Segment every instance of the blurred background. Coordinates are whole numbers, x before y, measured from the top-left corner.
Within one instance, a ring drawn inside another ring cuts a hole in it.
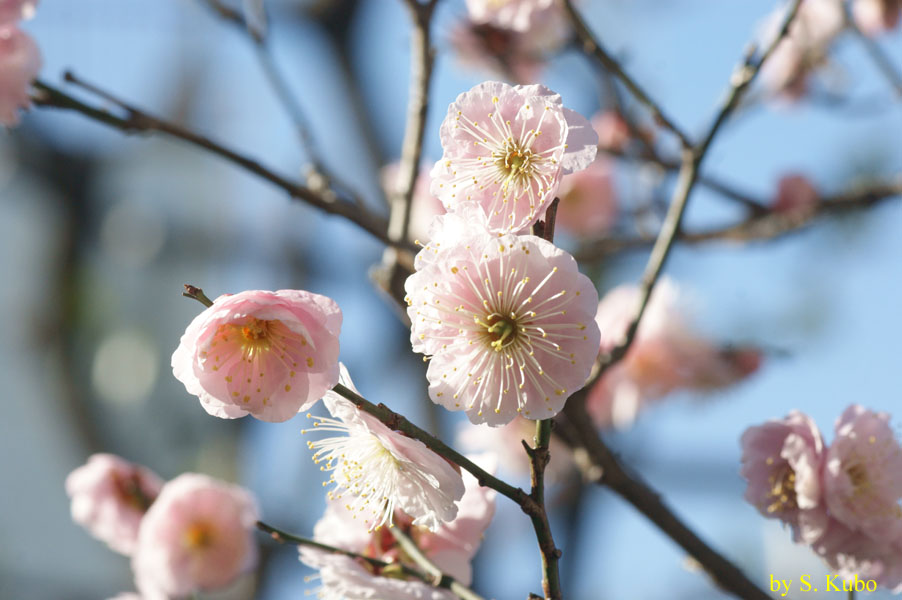
[[[307,422],[303,415],[283,424],[212,419],[170,374],[169,357],[200,305],[180,296],[185,282],[203,287],[210,296],[250,289],[303,288],[333,297],[343,309],[342,356],[362,393],[453,439],[462,415],[434,412],[426,395],[422,358],[410,353],[409,332],[367,277],[384,248],[353,225],[289,199],[277,189],[202,151],[160,136],[128,137],[73,113],[37,109],[26,115],[22,126],[0,137],[0,281],[0,374],[7,397],[0,430],[0,598],[39,600],[91,600],[133,589],[129,564],[71,522],[63,481],[95,451],[112,452],[150,467],[166,479],[191,470],[242,483],[258,495],[265,521],[307,535],[322,512],[321,473],[313,465],[300,430]],[[748,380],[720,394],[676,394],[644,412],[630,429],[609,434],[608,440],[690,525],[766,587],[770,573],[783,579],[826,572],[807,547],[792,545],[789,534],[743,501],[738,439],[745,428],[797,408],[810,414],[830,438],[834,420],[850,402],[893,413],[898,432],[902,319],[902,201],[891,199],[865,211],[820,221],[795,236],[746,244],[717,242],[676,248],[666,272],[687,291],[693,327],[720,342],[764,346],[763,366]],[[298,179],[309,157],[262,72],[246,35],[222,20],[200,0],[42,0],[36,18],[24,25],[42,47],[44,81],[60,85],[65,68],[151,112],[224,142]],[[385,213],[378,172],[400,154],[408,91],[410,19],[400,0],[323,1],[269,0],[271,49],[310,123],[320,158],[377,212]],[[785,172],[805,173],[824,194],[840,193],[861,176],[898,176],[902,169],[902,105],[859,41],[848,35],[832,48],[828,89],[795,102],[769,101],[762,90],[719,134],[704,170],[768,202]],[[704,132],[744,47],[775,7],[772,1],[716,2],[709,0],[583,0],[580,5],[593,30],[688,132]],[[549,492],[568,599],[725,598],[688,564],[683,553],[630,507],[601,487],[577,493],[566,477]],[[539,589],[539,563],[533,534],[517,507],[503,499],[476,562],[474,588],[488,598],[523,598]],[[459,59],[450,40],[467,12],[461,0],[441,0],[432,28],[437,55],[423,159],[441,156],[438,129],[450,101],[477,83],[498,76]],[[614,180],[621,212],[620,231],[654,230],[673,181],[662,169],[616,162]],[[276,600],[300,597],[317,586],[292,549],[263,541],[265,557],[259,572],[218,597]],[[569,47],[560,47],[536,75],[571,107],[590,117],[608,101],[593,63]],[[581,264],[603,292],[620,283],[637,281],[648,252],[640,249]],[[685,227],[699,228],[742,218],[737,205],[700,186],[692,197]],[[902,31],[877,39],[888,55],[902,65]],[[663,132],[661,148],[676,150]],[[562,244],[578,246],[564,231]]]

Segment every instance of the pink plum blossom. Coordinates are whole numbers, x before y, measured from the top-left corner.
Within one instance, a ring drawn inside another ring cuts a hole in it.
[[[334,487],[328,494],[330,498],[342,498],[345,493],[355,496],[346,507],[356,513],[368,508],[373,517],[364,520],[370,529],[377,529],[386,523],[391,526],[395,509],[399,509],[414,519],[413,525],[435,530],[444,522],[453,520],[458,512],[455,503],[464,493],[464,484],[458,471],[421,442],[391,430],[376,418],[358,409],[354,404],[335,392],[329,391],[323,400],[333,418],[313,417],[316,430],[346,434],[307,443],[315,452],[313,460],[331,474],[329,481]],[[341,383],[356,392],[345,367],[341,364]]]
[[[796,541],[812,542],[824,534],[827,527],[828,517],[823,501],[821,473],[825,452],[823,440],[815,423],[807,416],[794,410],[786,418],[747,428],[740,439],[743,451],[741,475],[749,482],[744,498],[767,518],[777,518],[790,526]]]
[[[824,475],[824,488],[826,502],[832,516],[853,530],[861,531],[873,539],[881,542],[902,541],[902,450],[889,425],[889,414],[871,412],[858,405],[853,405],[846,410],[836,423],[836,436],[827,453]]]
[[[562,11],[555,0],[465,0],[470,19],[475,23],[493,25],[503,29],[510,29],[523,32],[532,31],[536,24],[546,20],[558,18]]]
[[[256,291],[221,296],[191,322],[172,356],[173,372],[191,394],[197,395],[208,414],[223,418],[237,418],[250,414],[263,421],[281,422],[310,407],[338,382],[339,335],[342,321],[341,311],[331,298],[300,290]]]
[[[586,168],[594,159],[597,149],[597,136],[585,118],[562,105],[560,96],[540,85],[512,86],[498,82],[485,82],[462,94],[451,104],[440,131],[444,155],[432,170],[432,193],[440,199],[448,211],[455,211],[460,202],[474,201],[483,209],[491,229],[500,233],[519,232],[538,221],[554,198],[563,175]]]
[[[17,125],[19,121],[18,111],[30,107],[29,87],[37,76],[42,64],[39,50],[33,39],[14,25],[2,25],[0,29],[0,123],[9,127]]]
[[[853,16],[859,28],[867,34],[873,36],[894,29],[898,24],[902,15],[902,0],[854,0],[852,4]]]
[[[73,520],[84,527],[96,538],[107,543],[112,550],[129,556],[135,548],[140,524],[146,512],[159,493],[163,483],[157,475],[144,467],[131,463],[111,454],[93,454],[87,463],[71,472],[65,482],[66,491],[71,499],[71,512]]]
[[[800,6],[786,37],[782,40],[762,68],[760,78],[768,92],[790,100],[799,100],[808,90],[808,80],[811,72],[825,63],[830,46],[844,27],[845,18],[841,0],[805,0]],[[761,37],[767,44],[777,35],[784,18],[784,6],[768,17],[761,29]]]
[[[460,63],[467,67],[482,69],[518,83],[536,82],[548,57],[568,41],[570,30],[565,17],[560,10],[544,11],[542,18],[535,19],[529,31],[523,32],[466,19],[460,22],[452,29],[449,40]]]
[[[359,600],[390,597],[394,600],[452,600],[457,597],[448,590],[433,587],[421,581],[405,578],[398,561],[407,564],[407,559],[391,533],[400,528],[415,541],[425,555],[445,573],[452,576],[464,585],[470,585],[472,578],[471,561],[494,514],[496,493],[492,489],[481,487],[469,473],[464,473],[465,493],[458,503],[457,517],[433,531],[413,525],[411,518],[398,511],[394,517],[395,527],[374,531],[336,500],[329,501],[324,515],[314,528],[314,539],[319,542],[368,557],[391,563],[388,567],[377,566],[362,560],[330,553],[307,547],[300,547],[300,558],[305,564],[319,570],[321,584],[316,596],[329,600]],[[491,457],[471,456],[470,458],[492,471]]]
[[[5,25],[13,24],[22,19],[27,19],[33,17],[38,0],[0,0],[0,26]]]
[[[800,174],[787,174],[780,178],[777,188],[777,193],[772,206],[773,210],[778,212],[799,214],[808,212],[814,209],[818,203],[819,195],[817,190],[808,177]]]
[[[599,156],[588,168],[564,177],[558,195],[561,199],[556,216],[556,224],[560,228],[580,236],[601,235],[610,230],[616,222],[618,209],[613,177],[613,163],[605,157]]]
[[[141,524],[136,548],[132,558],[132,566],[139,592],[149,600],[187,596],[196,592],[224,588],[256,565],[257,555],[254,533],[258,512],[254,498],[244,489],[199,474],[187,473],[167,482]]]
[[[655,286],[635,338],[625,357],[608,370],[588,393],[587,408],[597,426],[623,428],[632,424],[643,407],[650,402],[656,401],[679,389],[709,391],[734,384],[756,370],[760,363],[761,353],[752,347],[724,348],[701,337],[688,326],[680,298],[680,290],[673,281],[665,277]],[[621,342],[637,309],[640,293],[638,286],[622,285],[610,291],[599,303],[596,320],[602,334],[600,351],[609,352]]]
[[[497,426],[507,424],[518,414],[533,419],[550,418],[559,412],[570,395],[583,386],[597,355],[599,332],[593,318],[598,295],[591,281],[579,272],[574,257],[537,236],[496,235],[478,232],[458,243],[445,247],[407,279],[406,286],[413,349],[430,357],[427,372],[430,399],[450,410],[464,410],[472,422]]]
[[[433,218],[446,212],[443,203],[430,193],[430,185],[429,168],[422,166],[414,185],[409,221],[409,235],[411,239],[425,241],[428,237],[429,228]],[[389,197],[398,193],[400,184],[398,180],[399,163],[395,162],[383,167],[380,174],[382,186]]]

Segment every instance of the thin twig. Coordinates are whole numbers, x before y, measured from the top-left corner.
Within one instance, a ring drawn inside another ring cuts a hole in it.
[[[808,210],[785,212],[768,211],[759,215],[755,215],[734,224],[692,232],[683,231],[677,235],[676,242],[692,245],[720,241],[742,243],[746,242],[775,239],[804,230],[820,218],[870,208],[885,200],[902,196],[902,179],[895,181],[883,181],[862,186],[856,186],[841,194],[824,198]],[[654,238],[638,237],[609,237],[587,243],[573,254],[578,261],[600,261],[624,251],[645,249],[653,244]]]
[[[888,82],[893,88],[897,96],[902,100],[902,75],[897,67],[887,55],[876,40],[873,39],[863,32],[856,22],[851,10],[851,2],[842,2],[845,13],[845,17],[847,28],[851,30],[859,40],[875,64]]]
[[[762,214],[768,211],[766,203],[739,189],[734,185],[715,177],[702,173],[697,176],[697,182],[700,186],[704,186],[726,198],[737,202],[741,204],[754,214]],[[636,156],[631,155],[619,150],[599,147],[599,150],[624,161],[639,161],[649,164],[654,164],[668,171],[678,172],[681,166],[681,161],[666,158],[649,152],[644,152]]]
[[[416,250],[414,246],[403,240],[395,242],[389,239],[386,233],[387,224],[383,218],[363,210],[354,202],[334,201],[314,190],[277,174],[260,163],[206,137],[191,131],[180,125],[157,118],[115,97],[111,94],[79,79],[69,71],[65,79],[113,104],[123,111],[124,116],[117,116],[105,110],[90,106],[57,88],[41,81],[35,82],[36,93],[32,99],[37,106],[74,111],[128,134],[163,133],[205,150],[230,162],[282,189],[292,198],[306,203],[327,213],[344,217],[385,244],[407,250]]]
[[[432,578],[431,584],[436,587],[449,589],[455,595],[462,600],[484,600],[482,597],[451,576],[445,573],[426,556],[415,542],[396,525],[389,530],[391,534],[401,547],[404,552],[428,575]]]
[[[184,289],[183,296],[198,301],[206,307],[209,307],[213,305],[213,301],[207,297],[201,288],[190,284],[184,284]]]
[[[706,135],[697,146],[683,151],[682,162],[670,205],[640,281],[640,298],[635,314],[628,327],[624,339],[610,351],[600,355],[587,385],[593,383],[609,368],[625,356],[635,336],[651,295],[677,237],[690,195],[699,174],[699,169],[716,134],[736,107],[765,62],[786,35],[802,1],[794,0],[777,35],[756,61],[757,49],[754,45],[750,47],[742,61],[734,71],[730,79],[730,85],[725,98]]]
[[[423,5],[417,0],[405,0],[413,22],[411,37],[411,76],[407,120],[396,183],[398,189],[390,191],[390,214],[388,232],[390,238],[396,240],[405,240],[408,236],[411,207],[416,182],[419,172],[428,107],[429,89],[434,64],[434,50],[431,46],[430,39],[431,20],[438,0],[430,0]]]
[[[578,445],[588,454],[595,472],[601,471],[601,475],[594,481],[611,489],[645,516],[697,561],[719,587],[737,597],[747,600],[770,600],[769,596],[728,559],[711,547],[680,520],[662,500],[658,493],[636,476],[628,473],[596,432],[583,403],[570,400],[564,410],[568,426],[575,430]]]
[[[674,121],[665,114],[659,103],[653,100],[643,88],[626,73],[617,60],[612,57],[590,30],[580,14],[573,5],[572,0],[561,0],[584,51],[593,56],[610,72],[617,77],[638,101],[644,105],[650,111],[656,122],[669,130],[678,137],[684,148],[688,148],[692,146],[691,140]]]

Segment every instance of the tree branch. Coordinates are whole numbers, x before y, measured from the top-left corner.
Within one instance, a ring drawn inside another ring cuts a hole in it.
[[[700,143],[691,149],[684,149],[678,179],[668,211],[654,245],[640,281],[640,298],[635,314],[628,327],[624,339],[609,352],[601,354],[586,385],[591,385],[609,368],[625,356],[635,336],[651,295],[676,239],[691,192],[698,177],[700,167],[715,136],[739,102],[767,59],[787,34],[792,21],[797,13],[802,0],[794,0],[778,33],[758,59],[754,60],[758,49],[752,44],[743,60],[734,71],[730,79],[730,86],[721,107],[707,133]]]
[[[673,513],[656,492],[636,476],[628,474],[617,458],[604,443],[595,430],[582,402],[574,402],[570,400],[564,410],[568,425],[576,434],[575,447],[585,450],[596,473],[600,468],[601,476],[593,475],[595,482],[609,488],[629,503],[667,535],[699,563],[718,586],[737,597],[747,600],[770,600],[769,596],[731,562],[707,544]]]
[[[293,199],[304,202],[327,213],[345,218],[387,245],[413,251],[415,247],[404,240],[391,241],[386,234],[386,224],[383,218],[363,210],[355,203],[335,200],[276,173],[258,162],[204,136],[193,132],[180,125],[157,118],[75,77],[70,71],[65,74],[66,80],[79,86],[113,104],[124,112],[124,116],[117,116],[105,110],[93,107],[42,81],[35,81],[36,93],[32,99],[37,106],[74,111],[128,134],[162,133],[181,140],[220,157],[267,181],[286,192]]]
[[[776,239],[803,230],[820,218],[870,208],[885,200],[902,196],[902,177],[895,181],[891,180],[856,186],[845,192],[823,199],[808,211],[788,212],[768,211],[733,224],[700,231],[677,233],[676,242],[693,245],[717,241],[746,242]],[[586,244],[573,254],[580,261],[599,261],[626,250],[636,250],[650,247],[655,239],[643,237],[602,238]]]
[[[432,16],[438,0],[430,0],[423,5],[417,0],[405,0],[413,22],[411,45],[411,77],[407,119],[399,167],[397,176],[398,190],[392,190],[388,234],[391,239],[398,241],[407,239],[413,195],[419,170],[428,108],[429,90],[434,59],[434,51],[430,44],[430,28]]]
[[[591,55],[601,63],[603,67],[617,77],[638,101],[644,105],[651,113],[656,122],[672,132],[680,141],[684,148],[688,148],[692,146],[691,140],[674,121],[665,115],[661,106],[648,95],[643,88],[626,73],[616,59],[611,56],[596,37],[592,33],[578,11],[573,6],[572,0],[562,0],[563,7],[569,16],[571,24],[585,53]]]
[[[533,502],[531,498],[526,492],[507,483],[492,475],[452,448],[434,436],[413,424],[405,417],[393,411],[383,404],[373,404],[352,390],[341,384],[337,384],[332,390],[350,401],[359,409],[375,417],[392,430],[399,431],[412,438],[421,442],[438,455],[443,457],[472,474],[477,480],[480,486],[491,488],[512,500],[522,507],[533,508]]]
[[[524,440],[523,445],[530,459],[531,484],[532,489],[530,495],[538,510],[529,514],[538,540],[542,560],[543,578],[542,584],[545,600],[562,600],[562,594],[558,563],[562,552],[555,546],[544,500],[544,471],[550,459],[549,447],[551,438],[552,419],[536,421],[535,448],[530,447]]]

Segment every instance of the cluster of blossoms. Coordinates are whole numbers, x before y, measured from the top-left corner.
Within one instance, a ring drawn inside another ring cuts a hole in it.
[[[112,455],[99,454],[91,456],[86,464],[72,472],[66,481],[73,519],[113,550],[130,557],[136,585],[144,600],[162,600],[185,597],[198,592],[225,588],[256,565],[257,553],[253,532],[258,516],[256,503],[249,493],[241,488],[202,475],[187,473],[165,483],[153,472]],[[138,597],[131,593],[118,598]]]
[[[433,168],[431,190],[450,212],[435,218],[429,240],[415,259],[416,272],[405,283],[413,349],[430,357],[427,373],[430,399],[451,410],[464,410],[472,422],[501,426],[520,414],[533,419],[550,418],[560,411],[568,397],[584,384],[597,353],[599,333],[593,319],[598,294],[590,280],[579,272],[574,258],[542,238],[525,233],[538,221],[557,194],[563,175],[587,167],[595,157],[597,138],[587,120],[562,105],[560,97],[542,86],[513,86],[487,81],[460,95],[450,106],[440,131],[444,156]]]
[[[902,449],[889,423],[889,415],[871,411],[853,404],[836,421],[834,441],[827,447],[816,425],[808,416],[796,411],[784,418],[747,429],[741,439],[743,451],[741,474],[749,481],[745,497],[765,517],[778,519],[789,526],[796,542],[808,544],[843,579],[871,580],[897,593],[902,592],[902,463]]]
[[[598,427],[624,427],[630,425],[643,407],[680,389],[703,392],[724,388],[741,380],[757,370],[761,361],[761,351],[751,347],[720,346],[701,337],[686,324],[680,304],[680,289],[671,279],[663,278],[654,289],[634,340],[625,357],[605,373],[588,394],[587,409]],[[636,286],[624,285],[611,290],[600,302],[595,320],[602,334],[601,352],[609,352],[622,340],[633,316],[641,292]]]
[[[0,0],[0,123],[8,127],[15,126],[19,120],[18,111],[30,107],[29,89],[32,82],[36,77],[41,67],[41,57],[37,46],[32,38],[18,27],[18,22],[33,15],[38,0]]]
[[[413,540],[432,563],[464,585],[469,585],[472,579],[471,561],[494,514],[495,506],[495,492],[479,485],[475,478],[466,473],[463,478],[463,493],[457,505],[455,518],[433,529],[416,526],[416,520],[399,508],[393,514],[394,527],[373,530],[336,499],[330,500],[324,515],[314,528],[314,540],[364,557],[355,558],[304,547],[300,551],[300,558],[305,564],[319,570],[320,588],[316,596],[328,600],[359,598],[389,598],[401,600],[452,600],[457,597],[448,590],[434,588],[420,580],[407,576],[403,567],[412,565],[409,557],[400,547],[393,533],[400,530]],[[492,458],[474,456],[483,465]]]
[[[829,52],[847,24],[844,0],[806,0],[801,4],[787,35],[780,43],[762,70],[761,78],[769,92],[792,101],[798,100],[809,92],[811,74],[828,63]],[[851,12],[856,26],[866,35],[875,36],[896,27],[902,14],[902,3],[898,0],[851,0]],[[784,8],[769,16],[761,28],[761,39],[769,41],[776,35],[784,18]]]

